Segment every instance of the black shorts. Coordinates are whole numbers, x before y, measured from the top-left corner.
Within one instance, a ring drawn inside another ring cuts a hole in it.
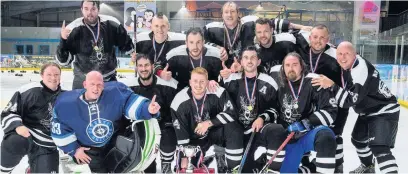
[[[369,144],[369,146],[376,145],[384,145],[393,148],[395,143],[396,136],[398,129],[399,111],[395,113],[390,113],[373,116],[359,116],[355,124],[352,134],[352,138],[356,141]]]

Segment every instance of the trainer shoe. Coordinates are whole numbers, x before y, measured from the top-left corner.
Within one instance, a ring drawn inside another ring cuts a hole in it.
[[[353,174],[368,173],[375,173],[375,165],[374,163],[368,166],[364,166],[366,165],[362,164],[354,170],[349,172],[351,173],[349,174]]]

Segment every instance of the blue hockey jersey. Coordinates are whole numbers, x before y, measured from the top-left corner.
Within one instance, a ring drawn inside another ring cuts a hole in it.
[[[147,98],[134,94],[127,86],[119,82],[107,82],[101,96],[94,102],[88,102],[84,100],[85,89],[79,89],[63,93],[57,98],[53,112],[51,135],[56,145],[67,154],[74,156],[76,149],[81,146],[90,147],[101,147],[108,143],[114,133],[118,128],[120,121],[124,115],[127,119],[138,120],[144,120],[159,116],[159,113],[155,115],[151,115],[148,110],[150,102]]]

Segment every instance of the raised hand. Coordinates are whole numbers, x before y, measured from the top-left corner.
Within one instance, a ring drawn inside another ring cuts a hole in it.
[[[156,95],[154,95],[148,107],[149,113],[152,114],[157,114],[159,111],[161,107],[160,106],[155,100],[156,100]]]
[[[222,61],[222,66],[223,68],[220,72],[220,74],[223,79],[227,79],[230,75],[232,73],[231,70],[226,67],[225,62],[226,61]]]
[[[61,39],[62,37],[65,41],[66,40],[71,32],[71,30],[67,28],[66,28],[65,24],[65,20],[64,20],[62,25],[61,32]]]
[[[236,57],[234,57],[234,61],[230,68],[233,73],[241,71],[242,67],[238,61]]]
[[[168,69],[169,66],[167,62],[166,66],[162,71],[160,75],[161,78],[168,81],[172,78],[172,74],[170,70],[169,72]]]

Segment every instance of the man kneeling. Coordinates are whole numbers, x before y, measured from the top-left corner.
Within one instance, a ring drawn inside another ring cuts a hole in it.
[[[227,160],[227,166],[230,171],[238,169],[239,164],[243,153],[243,130],[235,120],[236,114],[228,93],[224,88],[219,87],[216,92],[210,92],[206,89],[208,82],[208,73],[204,68],[198,67],[191,72],[190,84],[191,88],[185,88],[176,95],[171,105],[171,113],[177,138],[178,145],[188,146],[186,145],[199,146],[204,153],[212,145],[226,146],[226,152],[225,156]]]

